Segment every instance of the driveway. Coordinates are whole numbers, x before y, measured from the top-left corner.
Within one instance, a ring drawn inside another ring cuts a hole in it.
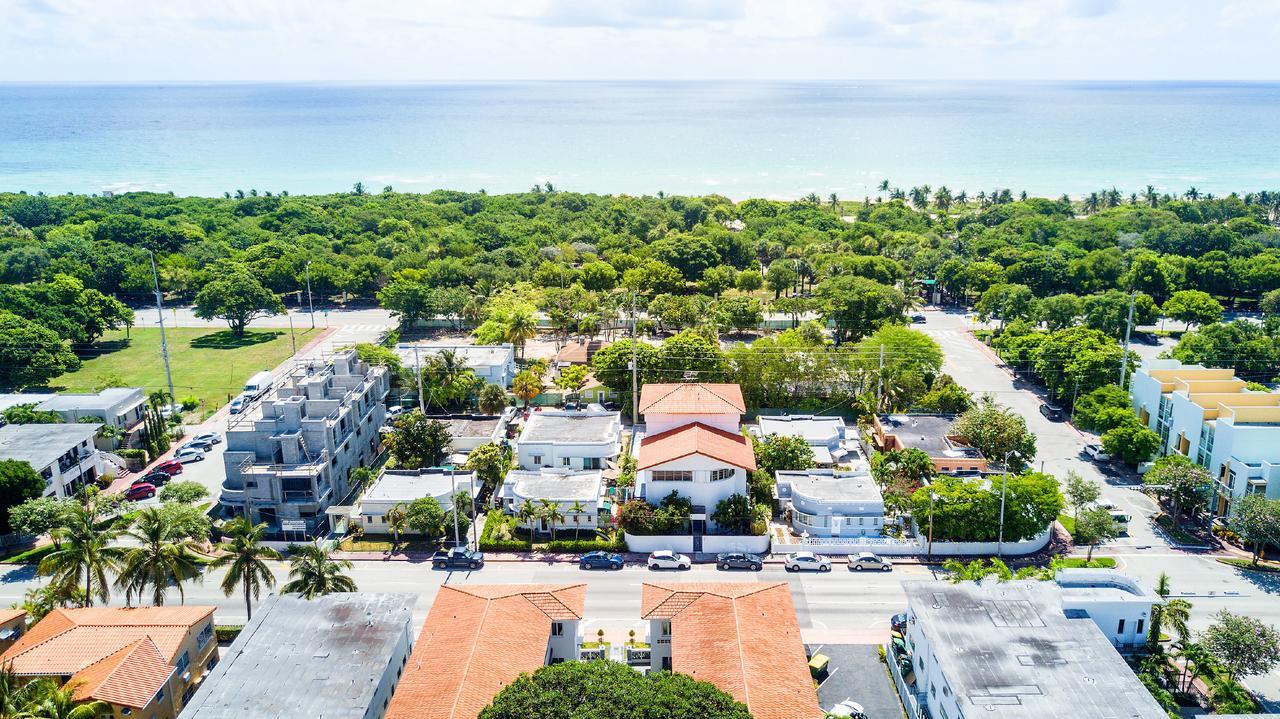
[[[999,404],[1009,407],[1025,418],[1029,429],[1037,435],[1037,468],[1062,479],[1071,470],[1102,484],[1102,499],[1113,503],[1132,517],[1128,534],[1108,545],[1115,549],[1167,548],[1167,544],[1152,529],[1150,520],[1158,511],[1155,503],[1139,491],[1141,482],[1137,475],[1118,465],[1100,465],[1089,460],[1082,453],[1085,444],[1099,441],[1096,436],[1078,431],[1070,423],[1050,421],[1039,412],[1043,400],[1025,383],[1014,384],[1012,374],[1000,366],[996,355],[972,336],[973,321],[966,315],[954,312],[931,310],[925,312],[926,323],[915,327],[931,336],[942,347],[945,357],[943,370],[977,397],[990,393]]]
[[[830,658],[827,676],[822,681],[818,688],[820,706],[827,711],[845,699],[850,699],[863,706],[867,719],[903,719],[905,714],[901,703],[886,667],[878,658],[878,644],[821,644],[806,646],[810,654],[820,653]]]

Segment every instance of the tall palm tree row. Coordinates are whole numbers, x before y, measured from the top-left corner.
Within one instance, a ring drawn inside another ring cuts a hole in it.
[[[353,592],[357,590],[355,582],[343,572],[351,569],[352,565],[349,561],[332,559],[327,551],[313,544],[307,544],[297,550],[291,558],[290,581],[281,587],[281,593],[298,593],[309,600],[315,597],[337,592]]]
[[[105,604],[110,601],[110,585],[106,573],[118,571],[125,556],[125,549],[113,544],[120,535],[120,531],[109,526],[100,526],[96,504],[92,502],[67,509],[64,526],[55,529],[50,533],[58,547],[41,560],[37,570],[39,575],[52,577],[53,583],[63,587],[83,583],[83,606],[90,606],[95,598]]]
[[[540,502],[539,514],[547,523],[549,528],[552,541],[555,541],[555,529],[557,523],[564,521],[565,517],[560,511],[558,503],[552,500],[542,499]]]
[[[275,577],[267,563],[268,560],[278,560],[282,558],[278,552],[261,544],[267,527],[265,523],[255,525],[241,517],[228,522],[223,530],[229,538],[217,546],[223,553],[210,566],[227,569],[220,587],[228,598],[239,587],[243,588],[247,618],[252,619],[252,600],[258,598],[263,587],[269,588],[275,586]]]
[[[171,519],[156,507],[149,507],[140,511],[132,527],[124,535],[137,542],[139,546],[126,548],[118,568],[117,586],[125,591],[127,603],[132,604],[135,597],[141,599],[150,587],[152,605],[162,606],[170,586],[176,588],[181,600],[186,601],[182,583],[189,580],[203,580],[202,566],[196,553],[197,541],[184,535]]]
[[[529,533],[530,551],[533,551],[534,541],[534,520],[538,518],[539,514],[539,509],[531,500],[525,499],[519,506],[517,510],[517,516],[522,523],[528,528]]]

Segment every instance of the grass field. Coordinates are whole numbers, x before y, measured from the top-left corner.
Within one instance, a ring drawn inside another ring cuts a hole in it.
[[[228,331],[203,328],[173,328],[166,331],[173,382],[177,399],[193,395],[203,402],[202,412],[211,412],[240,392],[246,380],[257,371],[274,368],[294,353],[288,329],[251,330],[238,339]],[[147,392],[166,389],[164,366],[161,356],[159,330],[155,328],[133,328],[126,340],[124,332],[110,332],[91,353],[82,356],[82,369],[53,380],[50,385],[70,391],[92,391],[104,386],[141,386]],[[295,336],[299,349],[319,330],[297,330]]]

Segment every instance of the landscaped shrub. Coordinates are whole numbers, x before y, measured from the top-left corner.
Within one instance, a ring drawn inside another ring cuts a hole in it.
[[[198,397],[193,395],[190,395],[180,398],[179,403],[184,411],[190,411],[196,409],[199,405],[200,401]]]
[[[215,628],[215,635],[218,643],[229,643],[235,640],[243,629],[243,625],[217,625]]]
[[[113,453],[124,459],[135,459],[144,460],[146,457],[146,451],[143,449],[118,449]]]
[[[494,551],[498,552],[515,551],[529,551],[529,542],[515,538],[514,531],[515,518],[504,514],[500,511],[495,510],[488,512],[479,542],[480,551]]]
[[[548,551],[555,552],[585,553],[595,551],[603,551],[616,552],[625,550],[625,541],[615,543],[600,539],[582,540],[558,540],[550,542],[546,545]]]

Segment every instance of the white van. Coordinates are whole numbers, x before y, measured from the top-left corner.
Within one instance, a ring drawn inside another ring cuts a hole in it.
[[[257,373],[250,378],[244,387],[243,392],[249,399],[258,399],[272,388],[273,384],[273,378],[269,371],[264,370]]]

